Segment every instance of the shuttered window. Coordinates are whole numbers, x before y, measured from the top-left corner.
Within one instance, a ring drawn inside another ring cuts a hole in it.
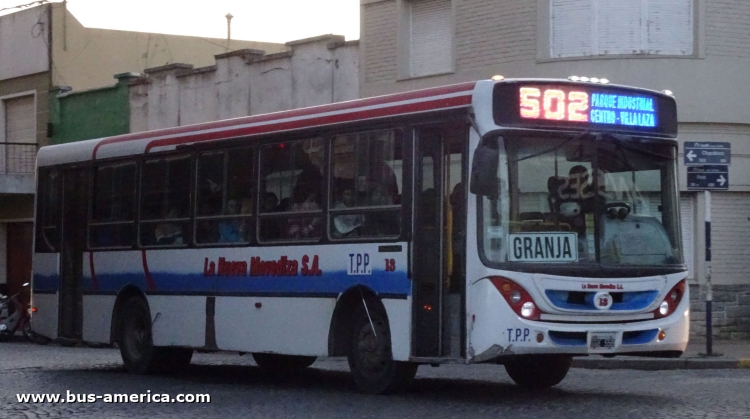
[[[695,278],[694,274],[695,270],[694,259],[694,234],[695,230],[694,209],[694,195],[686,194],[681,196],[680,200],[681,222],[681,232],[683,244],[683,253],[684,261],[688,269],[688,278]]]
[[[750,247],[747,240],[750,236],[750,193],[717,192],[712,194],[711,203],[712,230],[711,234],[712,266],[712,281],[719,284],[747,284],[750,270]]]
[[[33,173],[37,148],[35,110],[35,101],[33,95],[1,100],[3,105],[0,109],[4,109],[4,129],[3,136],[5,144],[0,150],[0,173]]]
[[[611,0],[550,0],[551,32],[550,52],[552,58],[605,55],[649,54],[662,55],[691,55],[693,51],[693,0],[637,0],[633,1]]]
[[[11,143],[36,143],[35,128],[35,120],[34,97],[30,95],[18,98],[8,99],[4,100],[5,114],[5,141]]]
[[[409,18],[410,38],[409,42],[410,76],[415,77],[452,71],[453,65],[453,13],[451,0],[412,0],[409,6],[410,14]]]

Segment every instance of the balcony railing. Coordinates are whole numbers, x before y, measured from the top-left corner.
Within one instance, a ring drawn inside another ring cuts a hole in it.
[[[0,174],[33,174],[35,171],[35,161],[38,149],[38,144],[34,143],[0,143]]]

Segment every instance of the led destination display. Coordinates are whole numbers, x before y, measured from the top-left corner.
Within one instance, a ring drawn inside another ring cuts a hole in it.
[[[675,102],[671,97],[639,89],[631,89],[615,86],[573,83],[524,83],[520,81],[496,84],[494,95],[495,120],[498,125],[505,125],[531,127],[580,127],[588,125],[592,129],[617,131],[648,132],[668,134],[676,134],[677,123]]]
[[[647,127],[656,127],[656,111],[653,97],[637,96],[571,90],[567,91],[557,88],[542,89],[535,87],[520,87],[519,94],[520,116],[524,118],[553,120],[560,121],[589,122],[595,124],[608,124]]]
[[[656,111],[653,97],[634,96],[600,93],[592,93],[590,96],[590,104],[589,119],[592,123],[613,124],[646,127],[656,127]]]

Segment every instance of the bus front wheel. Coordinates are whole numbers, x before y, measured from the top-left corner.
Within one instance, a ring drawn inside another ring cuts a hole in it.
[[[381,394],[401,392],[410,384],[416,373],[418,365],[413,363],[393,361],[392,357],[390,332],[388,322],[385,315],[371,303],[368,304],[369,314],[361,306],[357,311],[354,317],[348,360],[351,372],[358,387],[364,392],[372,394]]]
[[[563,355],[527,355],[517,357],[504,363],[506,371],[513,381],[521,387],[531,389],[539,389],[548,388],[558,384],[564,379],[571,366],[572,357]]]

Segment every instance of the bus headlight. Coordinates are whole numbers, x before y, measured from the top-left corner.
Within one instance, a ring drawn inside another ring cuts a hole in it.
[[[664,301],[660,304],[659,308],[659,312],[662,316],[666,315],[669,311],[669,304],[667,301]]]
[[[535,306],[533,302],[527,302],[522,305],[521,312],[522,316],[528,318],[532,316],[533,316],[535,310]]]
[[[523,287],[508,278],[497,276],[493,276],[488,278],[498,290],[514,312],[520,317],[531,320],[539,320],[542,313],[540,309],[536,307],[532,297]]]
[[[657,309],[653,311],[655,319],[662,318],[672,314],[679,304],[686,291],[686,280],[682,280],[675,285],[667,294]]]

